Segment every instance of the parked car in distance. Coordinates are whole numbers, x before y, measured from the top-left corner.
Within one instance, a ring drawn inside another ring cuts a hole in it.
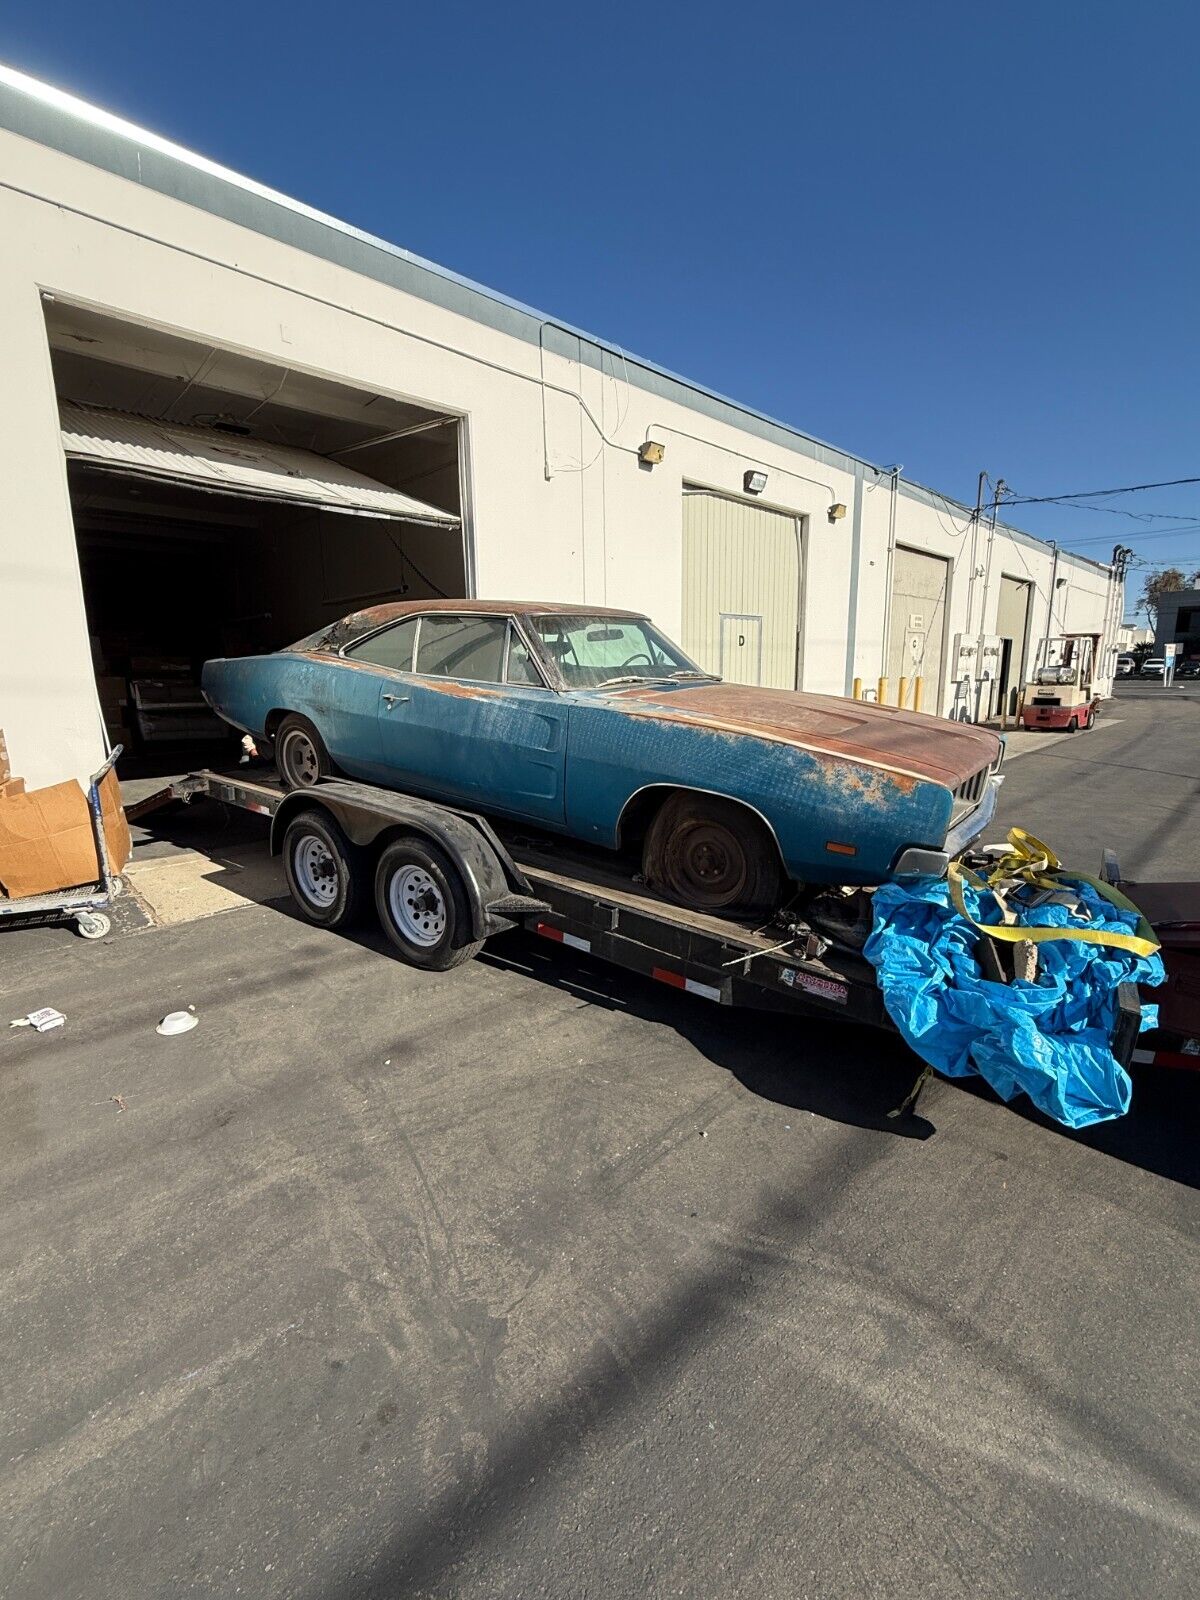
[[[1177,664],[1174,675],[1176,680],[1200,679],[1200,658],[1191,658]]]
[[[1117,657],[1114,674],[1116,678],[1127,678],[1133,676],[1135,671],[1135,662],[1133,656],[1121,654]]]
[[[580,606],[442,600],[385,604],[353,614],[271,655],[208,661],[202,687],[213,709],[237,728],[273,742],[284,785],[303,788],[334,772],[620,850],[640,850],[646,881],[682,904],[709,911],[774,910],[798,883],[875,885],[897,876],[943,873],[948,859],[977,837],[993,815],[1002,742],[994,732],[948,719],[835,697],[725,683],[699,667],[642,614]]]
[[[1153,657],[1144,660],[1140,669],[1139,676],[1145,678],[1152,678],[1163,679],[1165,671],[1165,658]]]

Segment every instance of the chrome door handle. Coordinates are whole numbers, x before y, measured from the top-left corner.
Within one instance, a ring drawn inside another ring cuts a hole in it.
[[[389,693],[384,693],[381,698],[387,705],[390,709],[396,702],[404,703],[409,701],[410,695],[396,695]]]

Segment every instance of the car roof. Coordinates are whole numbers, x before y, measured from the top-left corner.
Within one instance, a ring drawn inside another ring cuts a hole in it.
[[[567,615],[643,618],[645,613],[634,610],[596,606],[585,602],[563,602],[492,600],[443,597],[381,603],[350,614],[326,625],[315,633],[284,648],[288,651],[338,651],[369,633],[408,616],[434,613],[532,616]]]

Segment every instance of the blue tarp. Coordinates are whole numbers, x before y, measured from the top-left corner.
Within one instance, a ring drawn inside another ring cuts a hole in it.
[[[1132,1084],[1110,1049],[1120,983],[1157,986],[1165,977],[1160,955],[1141,957],[1119,949],[1066,940],[1038,943],[1037,981],[1003,984],[984,979],[974,953],[980,934],[954,909],[946,880],[925,879],[909,885],[884,885],[873,893],[874,927],[863,952],[876,968],[887,1011],[912,1048],[935,1069],[951,1078],[979,1073],[1007,1103],[1023,1091],[1041,1111],[1073,1129],[1123,1115],[1129,1104]],[[1136,932],[1138,920],[1081,883],[1070,885],[1093,916],[1086,920],[1053,903],[1021,912],[1022,923],[1032,926],[1084,926],[1125,933]],[[1003,920],[993,894],[962,886],[969,915],[985,925]],[[1143,1006],[1141,1029],[1157,1025],[1157,1006]]]

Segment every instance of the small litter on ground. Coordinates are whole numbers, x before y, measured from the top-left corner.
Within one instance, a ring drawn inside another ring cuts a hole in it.
[[[11,1021],[9,1027],[22,1027],[31,1026],[39,1032],[44,1032],[63,1025],[66,1019],[64,1014],[54,1008],[43,1007]]]
[[[176,1011],[166,1014],[157,1026],[156,1033],[165,1036],[171,1036],[187,1032],[198,1024],[198,1018],[193,1012],[189,1011]]]

